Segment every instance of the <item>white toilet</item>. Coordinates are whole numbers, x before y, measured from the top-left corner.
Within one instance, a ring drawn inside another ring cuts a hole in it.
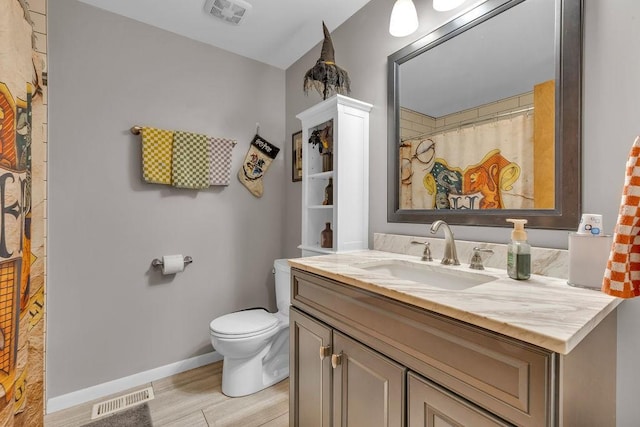
[[[263,309],[252,309],[231,313],[214,319],[210,324],[210,334],[213,347],[223,356],[222,391],[226,396],[235,397],[249,395],[272,385],[288,377],[289,373],[289,316],[290,294],[290,268],[286,259],[274,260],[275,284],[275,292],[278,311],[272,314]]]

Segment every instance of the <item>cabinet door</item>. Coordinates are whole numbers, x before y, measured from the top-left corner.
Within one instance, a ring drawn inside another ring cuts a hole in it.
[[[362,426],[373,427],[401,427],[404,423],[405,368],[360,343],[334,331],[332,363],[334,367],[333,388],[333,427],[358,427]]]
[[[328,427],[332,424],[330,420],[331,410],[331,329],[317,321],[292,308],[290,312],[290,367],[290,425],[304,427]]]
[[[504,427],[510,425],[498,419],[482,409],[476,407],[437,385],[419,377],[412,373],[408,373],[408,427],[493,427],[500,426]]]

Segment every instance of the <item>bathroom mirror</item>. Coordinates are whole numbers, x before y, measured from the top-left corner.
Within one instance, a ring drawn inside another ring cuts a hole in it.
[[[581,76],[582,54],[582,0],[489,0],[474,5],[437,29],[388,57],[388,222],[428,223],[441,218],[451,224],[497,226],[509,226],[505,218],[528,218],[528,228],[577,229],[581,210]]]

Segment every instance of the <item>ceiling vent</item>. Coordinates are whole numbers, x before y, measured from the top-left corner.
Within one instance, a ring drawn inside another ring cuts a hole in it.
[[[244,0],[207,0],[205,4],[205,11],[213,16],[233,25],[239,25],[246,17],[253,6]]]

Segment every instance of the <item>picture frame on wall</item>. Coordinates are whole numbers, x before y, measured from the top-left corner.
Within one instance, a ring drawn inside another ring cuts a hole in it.
[[[302,181],[302,131],[299,131],[292,134],[292,182]]]

